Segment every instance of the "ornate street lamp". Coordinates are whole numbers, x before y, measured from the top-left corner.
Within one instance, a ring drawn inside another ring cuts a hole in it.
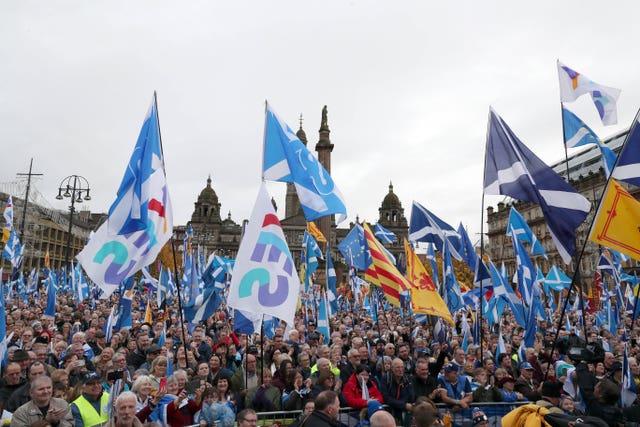
[[[78,175],[71,175],[62,180],[59,187],[59,192],[55,199],[62,200],[65,198],[70,198],[71,202],[69,209],[69,223],[66,247],[65,256],[65,267],[68,268],[71,248],[71,237],[73,216],[75,211],[75,203],[80,203],[91,200],[89,183],[86,178]]]

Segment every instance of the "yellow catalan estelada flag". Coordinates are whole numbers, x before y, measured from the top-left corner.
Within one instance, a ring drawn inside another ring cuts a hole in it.
[[[437,290],[421,261],[405,238],[404,242],[407,264],[407,278],[411,285],[411,300],[414,313],[431,315],[439,317],[446,321],[453,326],[455,325],[450,312],[442,297],[438,294]]]
[[[372,259],[372,263],[365,272],[365,280],[374,285],[381,287],[387,299],[391,305],[400,306],[400,292],[410,289],[411,285],[388,258],[380,243],[378,242],[367,223],[363,224],[365,237],[369,248]]]
[[[594,220],[589,239],[604,246],[621,252],[636,260],[640,260],[640,203],[615,180],[611,178],[604,196]]]
[[[312,235],[315,239],[318,242],[322,242],[326,243],[327,241],[325,237],[314,222],[307,222],[307,229],[308,233]]]

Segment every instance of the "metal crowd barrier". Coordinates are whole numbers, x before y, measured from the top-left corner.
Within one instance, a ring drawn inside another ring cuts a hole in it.
[[[503,416],[512,410],[529,402],[477,402],[469,405],[469,409],[454,411],[451,406],[444,404],[437,404],[442,419],[447,415],[451,417],[452,427],[470,427],[473,425],[472,420],[472,414],[473,408],[480,408],[486,415],[489,421],[489,427],[501,427],[501,421]],[[258,412],[258,426],[269,427],[285,427],[294,422],[302,411],[279,411],[275,412]],[[355,427],[360,419],[360,414],[361,410],[348,407],[340,408],[340,415],[339,420],[344,427]],[[408,425],[409,419],[406,419],[403,424]]]

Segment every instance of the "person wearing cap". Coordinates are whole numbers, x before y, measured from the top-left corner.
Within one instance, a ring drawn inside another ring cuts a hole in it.
[[[473,426],[476,427],[484,427],[489,425],[488,417],[486,415],[480,408],[474,408],[472,412],[472,418]]]
[[[155,359],[160,355],[162,350],[160,346],[154,343],[147,348],[146,352],[146,356],[147,360],[141,365],[139,369],[144,369],[151,372],[151,367]]]
[[[26,380],[27,376],[27,370],[30,364],[31,364],[28,352],[23,349],[17,349],[13,354],[12,358],[10,360],[14,362],[18,363],[21,369],[21,377]]]
[[[358,409],[365,408],[369,400],[375,400],[380,403],[384,403],[383,397],[374,380],[371,380],[367,365],[361,364],[356,367],[355,371],[348,379],[343,388],[343,395],[348,406]]]
[[[46,376],[41,376],[30,383],[29,388],[30,400],[16,409],[12,416],[10,425],[13,427],[28,427],[41,420],[44,420],[53,426],[60,427],[72,427],[74,424],[74,420],[70,410],[69,404],[63,399],[52,397],[52,379]]]
[[[608,376],[609,379],[619,386],[623,385],[622,384],[622,363],[618,361],[614,361],[611,365]]]
[[[560,396],[561,398],[562,383],[554,381],[547,380],[542,384],[541,391],[541,398],[534,403],[537,405],[543,407],[547,409],[551,412],[561,414],[565,412],[559,407]]]
[[[444,366],[444,376],[439,379],[439,387],[435,396],[437,400],[451,405],[460,407],[464,409],[468,409],[469,405],[473,400],[472,392],[470,383],[467,377],[463,375],[459,375],[459,365],[455,363],[451,362]]]
[[[499,383],[502,400],[504,402],[529,401],[522,393],[515,391],[515,380],[512,376],[508,375],[500,379]]]
[[[538,401],[541,397],[540,391],[541,385],[533,378],[534,372],[534,367],[528,362],[523,362],[520,366],[520,375],[515,383],[515,390],[525,396],[530,401]]]
[[[75,423],[75,427],[92,427],[104,424],[108,421],[109,417],[108,410],[109,398],[109,394],[103,391],[100,376],[94,372],[90,372],[83,380],[82,394],[70,404],[71,410]]]

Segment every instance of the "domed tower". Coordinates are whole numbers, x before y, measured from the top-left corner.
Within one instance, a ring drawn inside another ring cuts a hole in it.
[[[218,200],[218,197],[213,189],[211,185],[211,176],[209,176],[207,180],[207,185],[200,193],[196,202],[194,203],[195,207],[191,219],[192,227],[196,224],[221,224],[220,209],[221,205]]]
[[[385,244],[395,257],[396,255],[404,252],[403,242],[403,238],[408,236],[408,225],[407,220],[404,214],[404,209],[398,197],[393,191],[393,185],[390,181],[388,194],[385,196],[379,209],[379,218],[378,222],[384,227],[395,234],[397,238],[395,242],[391,244]]]

